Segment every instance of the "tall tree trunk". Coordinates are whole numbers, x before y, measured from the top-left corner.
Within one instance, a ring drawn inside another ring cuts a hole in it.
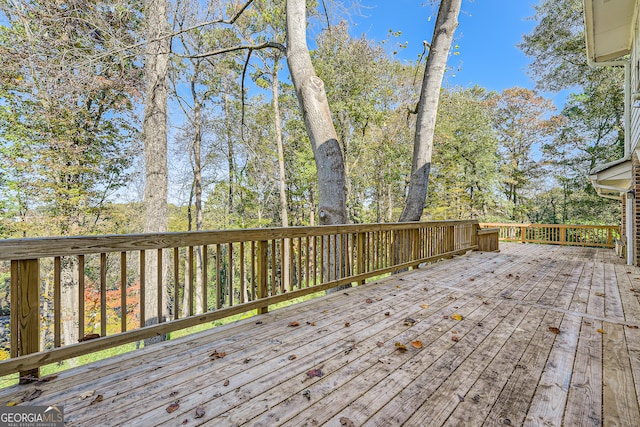
[[[279,175],[279,191],[281,214],[281,223],[284,228],[289,226],[287,197],[286,190],[286,180],[285,171],[284,152],[282,134],[281,118],[278,99],[279,93],[279,81],[278,74],[279,70],[277,57],[274,61],[274,66],[272,76],[272,97],[277,148]],[[285,289],[290,290],[291,286],[290,281],[289,266],[290,254],[289,239],[285,239],[284,250],[282,256],[282,278]]]
[[[318,191],[318,208],[319,224],[323,225],[340,224],[346,223],[347,218],[344,164],[341,149],[338,143],[337,136],[333,123],[323,81],[316,75],[311,60],[306,40],[306,0],[287,0],[287,61],[313,151],[317,169]]]
[[[343,156],[332,119],[323,81],[316,75],[309,52],[306,40],[306,0],[287,0],[286,14],[287,28],[287,59],[290,72],[307,131],[310,139],[316,165],[319,197],[318,204],[319,223],[322,225],[345,224],[347,219],[345,176]],[[329,281],[337,279],[344,271],[344,259],[338,261],[340,265],[334,265],[335,253],[339,250],[338,245],[342,246],[340,253],[345,254],[343,239],[324,239],[323,265]]]
[[[422,84],[420,100],[418,106],[411,175],[408,193],[403,211],[400,217],[400,222],[413,221],[419,221],[423,213],[427,191],[433,147],[433,142],[440,92],[447,61],[455,30],[458,24],[458,16],[461,6],[461,0],[441,0],[440,6]]]
[[[224,110],[226,126],[227,146],[228,174],[228,214],[229,212],[228,220],[228,224],[233,224],[234,202],[234,187],[235,165],[234,156],[235,158],[233,139],[231,129],[231,119],[230,117],[231,113],[228,90],[225,90],[224,99]]]
[[[143,128],[144,138],[146,177],[144,196],[145,214],[144,232],[166,232],[168,228],[167,199],[168,195],[167,138],[167,105],[168,87],[167,80],[170,46],[170,40],[166,36],[169,32],[167,13],[167,0],[148,0],[145,11],[147,48],[145,56],[146,90]],[[158,262],[157,251],[146,251],[145,319],[147,325],[158,323],[159,319],[166,314],[166,304],[167,298],[165,274],[159,279],[163,282],[162,294],[158,296]],[[165,301],[163,312],[158,314],[158,300],[159,296]],[[160,339],[145,340],[145,344],[152,343]]]
[[[194,101],[194,135],[193,150],[194,172],[196,231],[202,230],[203,224],[202,197],[202,161],[201,157],[202,139],[202,105],[198,97],[196,86],[196,79],[192,77],[191,84],[192,97]],[[204,306],[203,283],[203,270],[202,247],[198,246],[194,250],[194,255],[196,263],[195,270],[195,313],[198,314],[208,311]]]

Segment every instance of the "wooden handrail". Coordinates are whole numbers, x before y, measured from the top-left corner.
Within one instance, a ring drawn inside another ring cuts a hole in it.
[[[501,241],[506,241],[528,243],[532,243],[553,244],[567,246],[602,247],[611,248],[615,247],[615,240],[620,238],[620,227],[609,225],[583,225],[561,224],[499,223],[481,223],[480,226],[484,228],[500,228],[500,233],[499,237]]]
[[[153,337],[254,309],[263,314],[273,304],[349,283],[363,284],[366,279],[477,249],[478,221],[441,221],[432,222],[348,225],[151,234],[0,240],[0,267],[11,264],[11,359],[0,362],[0,376],[15,372],[32,377],[38,377],[40,366],[123,344]],[[145,294],[163,286],[170,289],[169,301],[159,300],[157,308],[144,306]],[[61,297],[64,288],[71,287],[79,302],[74,323]],[[145,327],[146,318],[159,311],[164,301],[172,308],[167,322]],[[79,338],[99,337],[85,342],[64,342],[61,331],[72,327]],[[196,283],[200,279],[202,284],[204,305],[195,314]],[[52,294],[43,295],[54,300],[48,312],[43,312],[39,302],[44,288]],[[37,334],[41,329],[54,349],[43,351]],[[203,255],[203,270],[196,271],[196,252]],[[160,259],[156,270],[146,271],[151,258]],[[289,260],[284,259],[285,245],[291,250]],[[285,268],[289,270],[289,283],[283,282]],[[114,301],[119,307],[108,307],[109,301]]]

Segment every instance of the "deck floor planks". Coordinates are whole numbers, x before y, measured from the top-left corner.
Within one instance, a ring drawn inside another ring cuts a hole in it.
[[[537,245],[505,244],[501,253],[475,253],[414,270],[340,293],[166,343],[62,373],[51,382],[0,390],[0,402],[16,401],[35,388],[43,389],[43,395],[28,404],[63,404],[69,425],[234,425],[340,425],[340,417],[346,417],[357,425],[424,425],[425,416],[432,421],[429,425],[519,425],[542,422],[558,425],[625,425],[640,418],[638,402],[640,367],[640,330],[628,326],[640,326],[640,304],[635,287],[640,288],[640,268],[623,266],[610,250]],[[423,340],[423,348],[400,353],[393,344],[397,341],[405,344],[414,339]],[[104,394],[104,401],[90,406],[91,399],[77,399],[87,389]],[[322,367],[324,376],[306,380],[306,370]],[[228,352],[226,357],[212,362],[207,356],[215,349]],[[181,407],[171,415],[164,409],[176,399]],[[419,321],[411,327],[401,324],[406,315]],[[195,408],[203,406],[206,416],[195,418]],[[466,318],[459,322],[448,317],[456,311]],[[293,319],[302,325],[296,329],[286,326]],[[559,326],[561,335],[551,333],[548,326]],[[460,341],[450,340],[455,331]]]

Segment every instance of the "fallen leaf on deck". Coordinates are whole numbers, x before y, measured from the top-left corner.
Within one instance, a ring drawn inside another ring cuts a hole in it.
[[[104,395],[100,394],[95,397],[95,399],[88,405],[90,406],[99,403],[103,401],[103,396]]]
[[[556,334],[556,335],[561,333],[561,330],[559,328],[555,327],[549,327],[548,330],[553,333]]]
[[[631,292],[640,293],[640,290],[634,288],[630,288],[630,290]],[[638,280],[637,278],[636,280]]]
[[[606,294],[601,292],[597,292],[596,291],[595,296],[604,297],[605,295]]]
[[[475,281],[475,278],[470,278],[469,281]]]
[[[13,401],[6,404],[8,405],[5,406],[12,407],[17,405],[17,402]]]
[[[215,351],[209,355],[210,359],[213,360],[224,358],[226,356],[226,352],[218,352],[217,350],[213,350]]]
[[[170,397],[174,397],[178,395],[180,393],[176,391],[174,391],[170,393],[169,396]]]
[[[226,379],[223,384],[223,386],[227,387],[230,383],[229,379]]]
[[[428,309],[429,307],[429,305],[427,304],[421,304],[420,307],[424,309]]]
[[[309,325],[312,326],[316,326],[316,322],[306,322],[308,326]]]
[[[100,338],[100,334],[92,333],[93,334],[88,334],[78,340],[78,342],[82,342],[98,338]]]
[[[345,322],[344,326],[346,327],[350,327],[350,323],[349,322]]]
[[[93,396],[95,394],[95,390],[90,390],[92,391],[88,391],[80,395],[79,399],[82,400],[84,400],[88,398]]]
[[[458,394],[457,395],[457,396],[460,402],[464,402],[465,400],[465,399],[462,395]]]
[[[339,420],[341,425],[347,427],[355,427],[355,425],[350,419],[345,417],[341,417]]]
[[[626,325],[628,328],[633,329],[638,329],[639,327],[635,325]]]
[[[177,402],[173,402],[175,403],[171,403],[166,409],[166,412],[171,413],[175,412],[178,408],[179,410],[179,405]]]
[[[506,278],[512,278],[513,276],[514,275],[510,273],[508,274],[507,274]]]
[[[459,314],[455,313],[457,314],[452,315],[451,318],[451,319],[459,321],[463,320],[463,316]]]
[[[293,355],[288,356],[288,360],[294,360],[298,357],[295,354],[291,354]]]
[[[376,301],[381,301],[384,299],[382,298],[376,298]]]
[[[403,352],[407,350],[407,347],[401,343],[400,342],[396,342],[395,345],[395,347],[399,350]]]
[[[349,296],[349,293],[345,292],[343,294],[347,296]]]
[[[200,418],[204,417],[205,413],[205,411],[203,407],[202,406],[198,406],[195,411],[195,418]]]
[[[424,287],[426,288],[423,288],[423,291],[428,292],[428,288]]]
[[[379,347],[383,347],[384,345],[384,343],[379,341],[375,344]]]
[[[371,304],[369,303],[373,303],[373,300],[369,298],[367,298],[365,302]]]
[[[605,331],[602,329],[597,329],[597,332],[601,334],[605,334]]]
[[[584,324],[587,326],[591,326],[592,324],[591,322],[585,321],[584,320]]]
[[[29,392],[22,398],[22,402],[26,402],[31,401],[37,398],[42,394],[42,390],[36,388]]]
[[[319,369],[313,369],[306,372],[306,375],[308,378],[321,377],[323,376],[323,372]]]
[[[255,323],[256,325],[260,325],[264,323],[261,321],[256,321]]]
[[[415,340],[410,343],[412,347],[416,348],[417,349],[421,349],[423,346],[422,342],[419,340]]]
[[[459,341],[459,337],[457,336],[452,336],[451,340],[455,342],[458,342]]]
[[[408,317],[403,320],[405,326],[413,326],[416,322],[416,320],[412,318]]]
[[[386,316],[390,316],[390,311],[389,313],[388,311],[383,314]]]
[[[299,326],[299,322],[294,321],[292,322],[291,322],[287,325],[290,327],[295,327]]]
[[[488,305],[491,304],[487,301],[483,301],[483,305]]]

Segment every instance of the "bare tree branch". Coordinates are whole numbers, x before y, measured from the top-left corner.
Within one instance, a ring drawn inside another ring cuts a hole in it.
[[[126,51],[135,48],[140,47],[148,43],[160,41],[169,38],[169,39],[184,33],[200,28],[216,24],[225,24],[232,25],[254,1],[252,0],[247,0],[247,1],[236,13],[236,14],[229,19],[217,19],[204,22],[166,34],[156,38],[148,40],[144,40],[140,42],[117,49],[112,50],[101,55],[91,58],[91,60],[95,60]]]
[[[257,45],[240,45],[229,47],[227,47],[212,51],[200,54],[192,55],[184,55],[176,54],[176,56],[184,58],[204,58],[221,54],[226,53],[232,52],[240,50],[250,50],[250,51],[263,49],[268,48],[274,48],[286,53],[286,48],[282,44],[274,42],[267,42]]]

